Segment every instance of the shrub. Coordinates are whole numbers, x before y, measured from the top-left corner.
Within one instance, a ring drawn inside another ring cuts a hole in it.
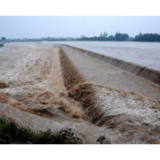
[[[1,42],[0,47],[3,47],[5,45],[2,43]]]
[[[99,144],[104,144],[106,139],[105,136],[100,136],[97,140],[97,142],[101,143]]]
[[[1,118],[0,120],[0,143],[3,144],[29,144],[27,143],[34,144],[81,144],[82,142],[83,141],[79,138],[74,136],[74,134],[72,131],[72,129],[62,129],[61,131],[57,132],[54,133],[49,130],[45,132],[35,133],[34,133],[30,130],[25,129],[17,125],[16,123],[2,120]]]

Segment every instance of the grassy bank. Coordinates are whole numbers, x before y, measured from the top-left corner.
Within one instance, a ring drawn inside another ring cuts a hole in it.
[[[2,119],[0,119],[0,144],[81,144],[82,142],[80,138],[76,137],[75,136],[71,129],[62,129],[61,131],[57,132],[54,133],[49,130],[45,132],[35,133],[34,133],[31,131],[23,128],[14,123],[15,122],[6,121]]]

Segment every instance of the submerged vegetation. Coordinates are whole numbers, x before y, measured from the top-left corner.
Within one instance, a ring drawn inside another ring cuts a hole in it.
[[[2,119],[0,119],[0,144],[82,144],[82,140],[80,138],[76,137],[75,136],[71,129],[62,129],[61,131],[57,132],[54,133],[49,130],[45,132],[35,133],[27,129],[25,129],[19,126],[15,123],[13,122],[5,121]]]

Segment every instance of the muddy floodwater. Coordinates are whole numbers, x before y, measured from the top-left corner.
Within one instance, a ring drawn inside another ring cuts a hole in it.
[[[158,41],[157,43],[151,42],[89,42],[85,41],[81,42],[75,42],[72,41],[68,42],[54,42],[52,43],[65,44],[76,47],[84,49],[90,51],[105,55],[118,59],[120,59],[129,62],[145,67],[150,68],[154,70],[160,71],[160,44]]]
[[[95,144],[100,136],[105,136],[105,144],[142,144],[151,143],[160,144],[160,85],[154,82],[107,63],[88,55],[72,47],[56,44],[60,42],[28,42],[26,43],[9,43],[0,49],[0,118],[10,120],[15,122],[21,126],[30,129],[35,132],[50,130],[54,132],[66,128],[71,128],[77,137],[81,138],[83,143],[87,143]],[[65,43],[103,54],[134,61],[154,68],[158,70],[160,54],[160,47],[159,43],[105,42],[67,42]]]

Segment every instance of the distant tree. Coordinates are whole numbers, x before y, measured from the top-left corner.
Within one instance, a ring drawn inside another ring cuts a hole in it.
[[[129,37],[129,35],[127,34],[116,33],[115,36],[115,40],[118,41],[124,41],[128,39]]]
[[[107,32],[104,32],[103,37],[107,38],[108,35]]]
[[[156,34],[152,34],[146,33],[148,34],[142,34],[140,33],[139,35],[135,36],[135,41],[142,41],[155,42],[160,42],[160,35]]]
[[[90,37],[81,36],[81,38],[77,40],[95,41],[134,41],[132,40],[137,41],[141,41],[156,42],[160,42],[160,35],[158,34],[148,34],[150,33],[145,34],[139,33],[139,35],[136,35],[135,38],[131,37],[129,37],[129,35],[125,33],[121,34],[123,33],[117,32],[114,37],[113,35],[108,36],[107,33],[108,32],[104,32],[99,35],[101,36],[95,37],[97,36],[91,37]],[[66,39],[62,39],[60,40],[64,40]]]
[[[111,34],[108,38],[108,40],[113,41],[114,40],[114,36],[112,35]]]
[[[5,41],[6,39],[6,37],[1,37],[1,41]]]
[[[84,38],[86,36],[82,35],[81,34],[81,38]]]

